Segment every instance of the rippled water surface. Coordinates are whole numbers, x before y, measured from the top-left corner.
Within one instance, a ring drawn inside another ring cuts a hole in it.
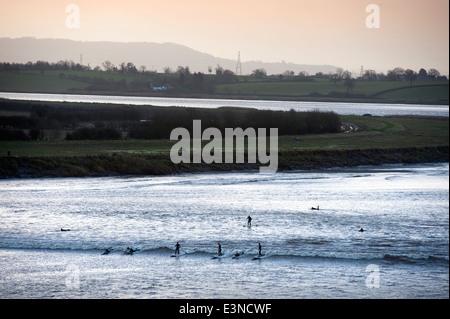
[[[449,202],[449,177],[448,164],[431,164],[336,169],[313,172],[286,172],[269,175],[253,173],[198,174],[158,177],[86,178],[1,180],[0,187],[0,297],[50,298],[55,297],[118,298],[175,298],[179,297],[216,298],[448,298]],[[221,242],[224,258],[217,260],[210,259],[217,251],[217,242]],[[181,255],[177,258],[170,258],[177,240],[181,245]],[[251,260],[258,252],[258,242],[262,245],[263,260]],[[139,250],[132,255],[122,254],[128,246]],[[74,274],[78,281],[74,289],[67,280]],[[248,214],[253,218],[252,228],[245,226]],[[244,253],[239,259],[231,259],[238,250]],[[111,248],[111,254],[101,255],[105,248]],[[373,274],[379,279],[375,283],[369,280]],[[319,210],[310,209],[319,206]]]
[[[315,109],[323,111],[333,111],[338,114],[349,115],[358,115],[369,114],[377,116],[394,115],[415,115],[438,116],[449,116],[449,105],[426,105],[404,104],[362,103],[309,102],[287,101],[252,100],[212,99],[144,97],[132,96],[79,95],[67,94],[18,93],[0,92],[0,98],[41,101],[92,103],[126,104],[135,105],[174,106],[205,108],[215,108],[227,106],[236,107],[243,107],[268,110],[288,110],[293,109],[297,111],[307,111]]]

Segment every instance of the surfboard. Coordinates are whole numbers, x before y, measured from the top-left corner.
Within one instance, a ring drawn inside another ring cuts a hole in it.
[[[260,255],[262,256],[256,256],[251,259],[253,260],[257,260],[262,259],[266,257],[265,255]]]
[[[225,257],[224,255],[220,256],[216,255],[214,256],[212,256],[211,259],[221,259]]]

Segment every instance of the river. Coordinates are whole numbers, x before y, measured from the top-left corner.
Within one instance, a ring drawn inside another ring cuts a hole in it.
[[[449,164],[443,164],[397,165],[260,174],[251,172],[206,174],[186,174],[174,176],[30,179],[0,180],[0,298],[449,298]],[[171,257],[177,242],[181,244],[180,257]],[[258,253],[258,243],[262,248],[263,259],[253,260]],[[214,259],[220,241],[223,257]],[[134,254],[124,254],[128,247],[135,249]],[[250,215],[253,220],[249,228],[246,219]],[[237,252],[243,253],[240,258],[232,259]],[[102,255],[107,247],[111,253]]]
[[[449,116],[449,105],[443,105],[390,104],[374,103],[352,103],[318,102],[280,101],[258,100],[209,99],[185,98],[149,97],[125,96],[85,95],[61,94],[23,93],[16,93],[0,92],[0,98],[35,101],[94,103],[126,104],[133,105],[173,106],[207,108],[216,108],[226,106],[251,108],[267,110],[288,110],[293,109],[297,111],[307,111],[315,109],[323,111],[332,111],[342,115],[359,115],[370,114],[374,116],[402,115]]]

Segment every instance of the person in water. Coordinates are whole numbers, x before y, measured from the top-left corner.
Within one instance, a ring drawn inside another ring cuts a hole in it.
[[[250,215],[247,217],[247,226],[250,227],[251,227],[251,223],[252,219]]]
[[[222,251],[220,241],[218,244],[218,256],[222,256]]]
[[[175,255],[179,255],[180,253],[180,246],[179,242],[177,242],[175,248]]]
[[[130,247],[126,247],[128,248],[124,251],[124,254],[131,255],[135,252],[139,251],[139,249],[134,249]]]
[[[261,257],[262,255],[262,251],[261,253],[262,248],[260,243],[258,243],[258,251],[259,249],[258,256]]]
[[[365,230],[361,227],[359,231],[360,232],[364,232]]]

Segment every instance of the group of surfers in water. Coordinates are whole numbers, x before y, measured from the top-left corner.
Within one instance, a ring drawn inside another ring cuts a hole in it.
[[[178,241],[175,246],[175,255],[178,256],[180,255],[180,248],[181,246]],[[220,242],[218,242],[218,252],[217,256],[219,256],[219,257],[223,256],[222,249]],[[262,257],[262,247],[260,243],[258,243],[258,257]],[[247,218],[247,227],[249,227],[250,229],[251,225],[252,217],[249,215]],[[233,257],[237,258],[243,254],[243,252],[236,252],[236,253]]]
[[[178,241],[175,246],[175,256],[179,256],[180,254],[180,249],[181,245]],[[135,249],[128,247],[127,248],[124,252],[124,254],[132,254],[140,249]],[[221,257],[222,255],[223,257],[222,248],[220,242],[218,242],[218,252],[217,256]],[[260,243],[258,243],[258,257],[262,257],[262,247]],[[249,215],[247,218],[247,227],[251,228],[252,217]],[[242,250],[241,252],[236,252],[236,253],[233,257],[233,258],[237,258],[243,254]],[[112,250],[107,248],[103,254],[108,254]],[[317,206],[317,208],[313,207],[310,209],[315,210],[319,210],[319,206]],[[366,231],[362,228],[360,228],[359,232],[363,232]],[[62,229],[61,227],[61,231],[66,231],[70,229]]]
[[[179,242],[177,242],[175,246],[175,256],[179,256],[180,254],[180,248],[181,246]],[[223,257],[222,248],[220,242],[218,242],[218,251],[217,256],[221,257],[222,255]],[[263,256],[262,251],[262,247],[260,243],[258,243],[258,257],[262,257]],[[244,254],[243,253],[242,251],[240,252],[236,252],[236,253],[233,257],[237,258],[238,257]]]

